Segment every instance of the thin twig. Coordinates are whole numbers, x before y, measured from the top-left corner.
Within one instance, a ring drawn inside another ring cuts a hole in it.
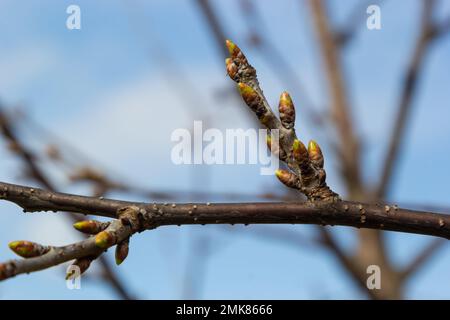
[[[243,12],[244,20],[248,27],[250,33],[253,40],[252,44],[257,48],[266,64],[271,67],[272,72],[287,89],[293,89],[296,95],[298,96],[302,106],[302,110],[309,123],[318,128],[320,133],[326,130],[326,117],[314,106],[311,98],[307,93],[304,85],[301,80],[297,75],[294,68],[285,58],[282,50],[279,50],[275,44],[270,39],[267,35],[269,30],[265,27],[264,20],[260,12],[255,4],[249,0],[241,0],[240,6]]]
[[[43,255],[27,259],[13,260],[8,261],[0,265],[0,280],[4,280],[15,276],[21,274],[39,271],[45,269],[73,260],[93,256],[100,256],[105,250],[105,248],[99,248],[96,244],[95,237],[91,237],[76,243],[60,247],[50,247],[48,252]],[[122,224],[120,220],[114,220],[106,230],[114,234],[116,238],[116,243],[117,243],[129,237],[132,233],[131,228]]]

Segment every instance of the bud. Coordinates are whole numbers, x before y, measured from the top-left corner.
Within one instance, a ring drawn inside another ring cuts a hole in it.
[[[260,99],[258,94],[253,88],[248,85],[244,83],[240,82],[239,84],[238,82],[238,88],[241,95],[246,104],[253,110],[257,110],[257,108],[260,102]]]
[[[84,273],[89,267],[91,263],[93,260],[93,258],[89,257],[84,257],[86,258],[82,258],[75,260],[75,262],[71,265],[76,266],[80,269],[80,275]],[[67,280],[71,279],[72,276],[76,276],[75,275],[74,273],[67,273],[65,279]]]
[[[230,77],[233,81],[237,73],[238,69],[237,65],[235,64],[231,58],[227,58],[225,61],[226,63],[226,67],[227,73]]]
[[[280,181],[285,185],[288,187],[293,188],[298,188],[299,184],[299,178],[294,174],[288,171],[280,169],[279,169],[275,171],[275,174]]]
[[[0,264],[0,281],[6,279],[7,277],[7,269],[6,264]]]
[[[295,138],[293,145],[293,155],[295,160],[300,164],[305,163],[305,160],[307,160],[308,154],[307,150],[305,146],[300,140],[296,139]]]
[[[240,48],[235,44],[231,41],[230,40],[226,40],[226,46],[229,52],[231,58],[236,58],[241,52]]]
[[[127,239],[123,241],[116,246],[115,257],[116,264],[119,265],[127,258],[129,251],[129,239]]]
[[[324,158],[321,150],[319,146],[315,141],[311,140],[308,145],[308,153],[310,161],[316,166],[320,168],[323,168],[324,162]]]
[[[110,247],[115,244],[115,239],[113,235],[110,232],[106,231],[102,231],[96,235],[95,238],[95,245],[100,248],[102,249],[106,249]]]
[[[279,109],[280,119],[282,124],[286,129],[290,129],[294,127],[295,121],[295,109],[291,98],[288,92],[287,93],[286,91],[281,94],[279,104]]]
[[[271,135],[267,135],[266,138],[266,143],[269,150],[272,151],[272,142]]]
[[[284,161],[286,158],[286,154],[284,150],[282,149],[280,149],[279,143],[272,143],[272,139],[271,135],[267,135],[266,137],[266,141],[268,149],[276,156],[280,159]]]
[[[84,233],[94,235],[104,230],[109,224],[110,223],[105,223],[94,220],[83,220],[85,221],[81,221],[74,223],[73,227],[77,230]]]
[[[27,241],[14,241],[9,243],[9,248],[15,253],[20,256],[24,258],[30,258],[40,256],[48,252],[50,249],[49,247],[38,244],[33,242]]]

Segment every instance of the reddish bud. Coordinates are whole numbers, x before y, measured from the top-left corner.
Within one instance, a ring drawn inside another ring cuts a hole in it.
[[[129,239],[127,239],[123,241],[116,246],[115,257],[116,264],[119,265],[127,258],[129,251]]]
[[[6,268],[4,264],[0,264],[0,280],[4,280],[6,277]]]

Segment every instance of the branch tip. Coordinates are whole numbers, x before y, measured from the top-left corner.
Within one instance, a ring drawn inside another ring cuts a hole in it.
[[[9,248],[15,253],[20,256],[24,258],[30,258],[37,257],[43,255],[49,251],[50,249],[49,247],[45,246],[29,241],[20,240],[18,241],[14,241],[9,243]]]
[[[81,232],[86,234],[95,235],[104,230],[108,227],[109,223],[105,223],[94,220],[85,220],[77,222],[76,223],[72,225],[75,229]]]

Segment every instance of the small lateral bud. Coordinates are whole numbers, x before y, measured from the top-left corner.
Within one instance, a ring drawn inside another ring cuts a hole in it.
[[[238,82],[238,88],[241,95],[246,104],[253,110],[257,108],[259,101],[259,97],[257,93],[253,88],[248,85],[244,83],[240,82],[239,84]]]
[[[295,121],[295,109],[291,98],[288,92],[287,93],[286,91],[281,94],[279,104],[279,109],[280,119],[282,124],[286,129],[290,129],[294,127]]]
[[[235,64],[231,58],[228,58],[225,60],[227,73],[229,75],[231,79],[234,79],[237,73],[238,69],[237,65]]]
[[[272,144],[272,139],[271,135],[267,135],[266,137],[266,141],[268,149],[276,156],[280,158],[280,159],[284,161],[286,158],[286,154],[282,148],[281,150],[279,144],[273,143]]]
[[[0,280],[3,280],[7,278],[7,269],[6,264],[0,264]]]
[[[295,139],[293,143],[293,155],[295,160],[299,163],[304,163],[308,156],[308,154],[307,150],[305,146],[300,140],[296,139]]]
[[[115,241],[114,237],[110,232],[106,231],[102,231],[96,235],[95,238],[95,245],[100,248],[102,249],[106,249],[114,245]]]
[[[269,150],[272,151],[272,142],[271,135],[267,135],[266,138],[266,143]]]
[[[315,165],[320,168],[323,168],[324,162],[324,158],[321,150],[318,144],[313,140],[310,140],[308,146],[308,153],[310,161]]]
[[[80,221],[76,223],[72,226],[77,230],[84,233],[94,235],[104,230],[108,225],[108,223],[104,223],[94,220],[83,220],[85,221]]]
[[[123,241],[116,246],[115,255],[115,260],[117,265],[119,265],[127,258],[129,251],[129,239],[127,239]]]
[[[65,279],[68,280],[72,278],[73,277],[78,276],[82,274],[88,269],[90,265],[93,260],[93,258],[89,257],[84,257],[86,258],[82,258],[75,260],[75,261],[72,265],[72,266],[76,266],[79,268],[80,272],[79,274],[71,273],[67,273]]]
[[[9,248],[15,253],[20,256],[24,258],[30,258],[40,256],[48,252],[50,248],[33,242],[27,241],[14,241],[9,243]]]
[[[298,177],[294,174],[288,171],[280,169],[279,169],[275,171],[275,174],[280,181],[288,187],[293,188],[298,188],[299,182],[299,181]]]

